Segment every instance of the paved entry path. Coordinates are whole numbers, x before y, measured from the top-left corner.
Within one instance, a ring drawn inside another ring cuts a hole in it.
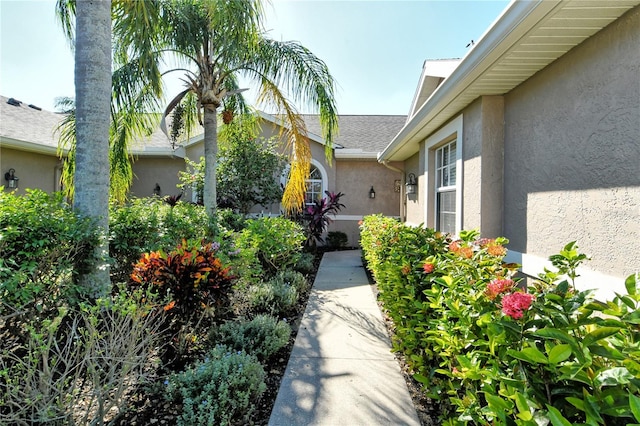
[[[269,422],[269,426],[304,426],[317,425],[330,426],[421,425],[397,361],[390,351],[390,342],[381,314],[362,264],[360,250],[327,252],[322,259]]]

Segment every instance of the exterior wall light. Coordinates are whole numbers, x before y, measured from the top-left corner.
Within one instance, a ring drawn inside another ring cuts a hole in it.
[[[372,185],[371,188],[369,192],[369,197],[370,199],[374,199],[376,195],[375,191]]]
[[[157,182],[153,190],[153,194],[157,196],[160,196],[161,194],[161,188],[159,184]]]
[[[5,172],[5,179],[8,183],[8,187],[11,188],[17,188],[19,179],[15,174],[15,169],[11,168],[6,174]]]
[[[410,173],[407,178],[406,187],[406,193],[407,195],[412,194],[416,194],[417,190],[417,183],[415,175],[412,173]]]

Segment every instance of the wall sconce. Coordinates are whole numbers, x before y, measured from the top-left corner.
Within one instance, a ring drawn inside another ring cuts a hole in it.
[[[372,185],[371,188],[369,192],[369,197],[370,199],[374,199],[376,195],[375,191]]]
[[[157,182],[153,190],[153,194],[157,196],[160,196],[161,194],[161,188],[159,184]]]
[[[410,173],[407,178],[406,187],[406,193],[407,195],[411,194],[415,194],[417,191],[417,183],[415,175],[412,173]]]
[[[6,174],[5,172],[5,180],[7,180],[9,189],[10,188],[17,188],[19,179],[15,174],[15,169],[11,168]]]

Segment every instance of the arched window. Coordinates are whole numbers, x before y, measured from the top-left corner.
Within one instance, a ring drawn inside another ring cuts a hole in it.
[[[305,208],[308,206],[313,204],[315,200],[321,199],[325,196],[325,192],[328,188],[328,176],[324,168],[320,163],[313,159],[312,158],[310,168],[310,176],[306,181],[307,187],[304,199],[305,201]],[[290,170],[290,166],[288,165],[283,172],[281,179],[282,185],[286,185]]]
[[[324,183],[322,174],[318,167],[311,165],[309,179],[307,179],[307,189],[305,195],[305,206],[313,205],[316,200],[320,200],[323,196],[324,192]]]

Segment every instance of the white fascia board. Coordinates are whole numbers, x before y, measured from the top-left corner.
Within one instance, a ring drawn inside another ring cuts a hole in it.
[[[185,158],[185,151],[184,147],[179,147],[174,150],[167,148],[157,148],[152,148],[135,149],[131,150],[131,154],[135,156],[142,157],[155,157],[178,158]]]
[[[10,138],[2,137],[0,140],[0,146],[2,147],[14,149],[22,151],[35,153],[49,155],[57,155],[57,147],[52,146],[38,143],[19,140],[14,139]],[[62,153],[66,155],[69,149],[65,149]]]
[[[378,154],[375,152],[366,152],[360,149],[352,149],[345,148],[341,149],[335,149],[335,159],[376,159]]]
[[[476,45],[471,48],[450,76],[442,83],[383,151],[378,155],[378,161],[385,161],[404,160],[419,150],[418,143],[428,135],[420,133],[430,121],[460,96],[469,85],[490,68],[492,64],[550,11],[558,5],[559,0],[546,0],[524,1],[513,0],[509,5],[483,35]],[[401,156],[396,155],[409,143],[413,144],[410,151]],[[461,112],[457,110],[450,112],[452,116]]]

